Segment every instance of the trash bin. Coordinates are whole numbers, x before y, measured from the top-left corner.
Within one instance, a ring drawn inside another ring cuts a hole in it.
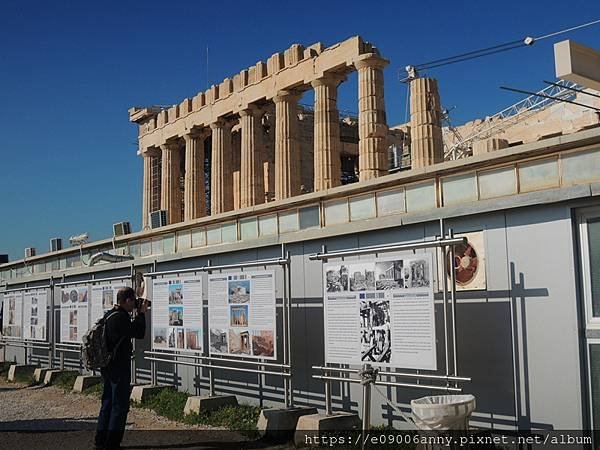
[[[411,401],[411,407],[415,425],[422,430],[466,430],[468,427],[468,421],[471,414],[475,408],[476,403],[473,395],[467,394],[465,395],[449,395],[429,396],[416,399]]]

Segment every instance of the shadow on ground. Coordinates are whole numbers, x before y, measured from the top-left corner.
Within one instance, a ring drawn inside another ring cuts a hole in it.
[[[156,430],[154,431],[126,431],[122,445],[123,449],[139,450],[146,449],[252,449],[283,448],[287,447],[274,446],[270,443],[259,440],[247,440],[237,432],[214,430],[187,430],[183,431],[171,430]],[[59,444],[61,450],[93,448],[94,434],[92,429],[75,431],[16,431],[12,432],[0,431],[0,447],[14,449],[49,449],[56,450]]]

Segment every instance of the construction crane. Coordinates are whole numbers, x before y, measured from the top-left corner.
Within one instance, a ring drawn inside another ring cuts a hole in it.
[[[470,131],[468,135],[461,137],[456,128],[450,124],[447,111],[445,115],[444,124],[449,132],[455,137],[455,142],[450,145],[444,145],[444,159],[458,159],[471,155],[474,142],[487,139],[499,134],[529,117],[563,100],[573,100],[577,94],[577,90],[585,89],[581,85],[563,80],[559,81],[493,115],[487,117]]]

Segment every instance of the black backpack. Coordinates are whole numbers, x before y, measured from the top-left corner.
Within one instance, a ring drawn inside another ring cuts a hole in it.
[[[121,337],[112,351],[108,350],[108,343],[106,333],[106,323],[110,318],[119,313],[119,311],[114,311],[100,318],[87,333],[83,336],[82,340],[83,344],[82,349],[82,360],[87,370],[99,370],[108,366],[112,360],[117,350],[125,337]]]

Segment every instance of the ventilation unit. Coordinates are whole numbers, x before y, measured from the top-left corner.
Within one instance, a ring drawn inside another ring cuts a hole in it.
[[[160,210],[150,213],[150,220],[151,228],[157,228],[168,225],[167,224],[167,211],[165,210]]]
[[[36,255],[36,249],[32,247],[25,249],[25,258],[30,258]]]
[[[55,252],[61,250],[62,250],[63,246],[62,245],[62,239],[60,238],[52,238],[50,241],[50,250],[51,252]]]
[[[4,264],[9,262],[8,254],[0,254],[0,264]]]
[[[113,235],[116,237],[126,235],[131,233],[131,227],[130,222],[118,222],[120,223],[113,224]]]

